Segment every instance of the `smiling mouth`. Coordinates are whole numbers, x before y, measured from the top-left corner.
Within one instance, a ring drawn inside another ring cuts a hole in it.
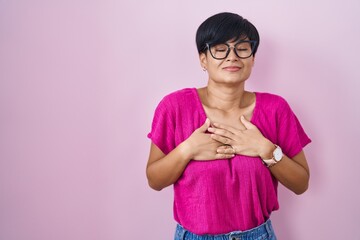
[[[230,66],[228,67],[224,67],[223,69],[227,71],[234,72],[238,71],[242,68],[241,67],[235,66]]]

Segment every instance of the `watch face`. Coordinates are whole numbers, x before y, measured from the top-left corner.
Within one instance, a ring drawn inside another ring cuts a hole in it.
[[[282,151],[280,147],[278,147],[274,150],[273,154],[274,158],[276,161],[280,161],[282,159],[283,155]]]

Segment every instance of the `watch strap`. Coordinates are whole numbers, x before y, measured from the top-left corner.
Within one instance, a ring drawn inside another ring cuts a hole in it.
[[[280,151],[281,153],[281,157],[282,155],[282,151],[280,147],[277,145],[275,145],[276,148],[275,149],[272,153],[273,157],[270,159],[262,159],[263,163],[268,167],[272,167],[273,166],[282,160],[282,157],[278,160],[276,160],[274,154],[275,156],[275,151]]]

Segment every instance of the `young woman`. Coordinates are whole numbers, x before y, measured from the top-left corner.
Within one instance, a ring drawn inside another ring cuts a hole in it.
[[[178,224],[176,230],[175,239],[198,240],[245,239],[276,239],[270,220],[271,213],[279,208],[277,196],[278,181],[297,195],[307,191],[309,179],[309,170],[303,149],[310,141],[297,118],[283,97],[267,93],[245,91],[245,83],[251,73],[260,39],[257,29],[248,21],[239,15],[231,13],[219,13],[205,20],[197,30],[196,41],[201,66],[208,74],[207,86],[198,89],[188,88],[174,92],[164,97],[156,109],[151,130],[148,136],[152,141],[146,173],[150,187],[156,190],[160,190],[170,185],[174,185],[174,217]]]

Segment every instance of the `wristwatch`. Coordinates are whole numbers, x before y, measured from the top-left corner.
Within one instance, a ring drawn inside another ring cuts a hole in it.
[[[276,148],[275,149],[272,154],[273,154],[273,157],[270,159],[263,159],[263,161],[267,167],[271,167],[281,161],[283,157],[283,154],[281,148],[277,145],[275,145]]]

